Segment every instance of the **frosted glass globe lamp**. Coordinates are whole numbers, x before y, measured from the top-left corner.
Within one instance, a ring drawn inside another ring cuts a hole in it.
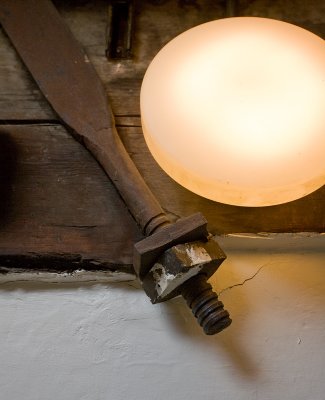
[[[167,44],[156,56],[148,67],[141,89],[141,117],[145,140],[154,158],[167,174],[184,187],[199,195],[215,201],[234,205],[259,207],[280,204],[300,198],[321,187],[325,182],[325,45],[324,40],[310,32],[292,24],[270,19],[251,17],[237,17],[218,20],[202,24],[183,33]]]

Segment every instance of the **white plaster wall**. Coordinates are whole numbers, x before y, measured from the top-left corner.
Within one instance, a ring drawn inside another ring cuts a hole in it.
[[[57,283],[9,282],[14,277],[6,276],[0,284],[0,400],[126,400],[188,400],[195,399],[214,400],[325,400],[325,235],[310,237],[283,237],[259,239],[224,238],[220,240],[229,257],[212,280],[234,320],[232,326],[218,336],[207,337],[202,334],[181,299],[176,299],[153,307],[135,282],[87,283]]]

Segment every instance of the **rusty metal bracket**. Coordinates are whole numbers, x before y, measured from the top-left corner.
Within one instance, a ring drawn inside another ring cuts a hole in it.
[[[206,334],[215,334],[231,323],[229,316],[206,280],[218,267],[225,257],[223,253],[210,243],[206,244],[208,235],[206,221],[202,215],[198,214],[172,224],[159,203],[145,182],[129,156],[117,132],[105,89],[86,54],[65,24],[50,0],[0,0],[0,22],[45,96],[53,108],[72,132],[94,156],[112,181],[147,238],[135,245],[135,268],[141,279],[147,288],[152,287],[161,301],[180,293],[184,296]],[[112,24],[112,41],[115,54],[127,54],[130,48],[130,37],[132,25],[128,18],[132,18],[131,2],[117,1],[112,3],[119,11],[112,10],[112,19],[116,18],[120,22]],[[173,280],[174,286],[168,286],[168,290],[159,294],[157,283],[162,284],[163,273],[159,275],[156,264],[158,257],[166,273],[171,273],[170,259],[175,261],[177,280]],[[191,253],[190,259],[180,258],[180,248],[176,245],[181,245]],[[125,47],[118,53],[119,43],[124,43]],[[195,288],[192,294],[186,289],[190,287]],[[118,30],[126,22],[126,29]],[[190,243],[199,239],[201,243]],[[118,17],[113,17],[114,11]]]
[[[207,279],[214,274],[226,257],[224,253],[207,231],[207,221],[200,212],[189,217],[180,219],[173,224],[158,227],[154,233],[134,245],[134,267],[145,291],[153,304],[165,301],[177,296],[182,295],[191,309],[206,334],[210,335],[220,332],[232,323],[228,312],[224,310],[223,303],[219,301],[217,294],[213,292],[211,285],[207,283]]]

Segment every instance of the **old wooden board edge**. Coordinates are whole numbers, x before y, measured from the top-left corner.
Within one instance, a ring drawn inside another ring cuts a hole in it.
[[[54,285],[51,287],[56,288],[56,284],[65,285],[70,287],[74,285],[78,285],[78,287],[86,285],[96,285],[100,284],[105,285],[109,285],[112,283],[123,283],[127,284],[132,283],[132,287],[137,288],[141,288],[134,274],[126,271],[96,270],[89,270],[79,269],[71,271],[49,270],[41,269],[15,268],[6,268],[2,267],[0,271],[0,280],[1,290],[4,290],[11,284],[19,285],[21,283],[26,284],[26,282],[30,282],[34,288],[41,284]]]

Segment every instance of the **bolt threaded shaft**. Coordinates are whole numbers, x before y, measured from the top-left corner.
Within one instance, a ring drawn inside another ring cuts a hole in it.
[[[222,302],[218,300],[217,293],[213,292],[212,287],[207,281],[207,277],[203,274],[200,274],[190,279],[183,284],[181,293],[188,305],[192,310],[192,312],[207,335],[212,335],[221,331],[230,325],[232,321],[229,316],[229,312],[225,310]]]

